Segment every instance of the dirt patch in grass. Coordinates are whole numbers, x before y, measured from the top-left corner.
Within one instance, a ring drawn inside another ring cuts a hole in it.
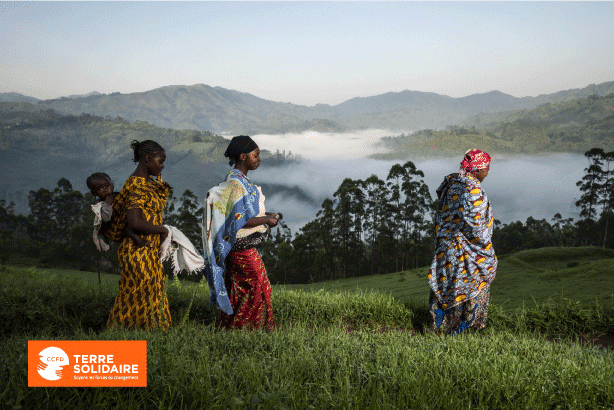
[[[614,350],[614,335],[603,335],[591,340],[586,341],[590,343],[601,346],[607,349]]]
[[[561,342],[566,341],[571,341],[580,343],[587,346],[600,346],[606,349],[614,351],[614,335],[610,334],[602,335],[583,335],[571,337],[548,337],[549,340]]]

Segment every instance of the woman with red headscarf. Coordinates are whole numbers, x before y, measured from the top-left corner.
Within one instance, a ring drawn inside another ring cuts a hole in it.
[[[490,203],[480,184],[488,174],[491,158],[487,153],[476,149],[470,149],[465,153],[459,172],[447,176],[436,192],[439,200],[435,221],[435,256],[428,275],[430,289],[430,311],[433,318],[433,329],[445,332],[459,333],[470,327],[482,329],[486,324],[490,292],[490,285],[496,274],[497,260],[491,241],[494,220]]]

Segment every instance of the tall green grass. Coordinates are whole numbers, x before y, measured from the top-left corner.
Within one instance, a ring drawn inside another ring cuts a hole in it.
[[[69,339],[88,340],[148,340],[148,388],[27,388],[27,339],[48,337],[44,334],[9,337],[0,348],[0,400],[5,408],[117,409],[158,408],[276,408],[317,409],[340,408],[450,409],[463,408],[490,409],[549,408],[604,409],[614,406],[614,354],[599,348],[587,348],[577,344],[548,342],[544,338],[506,332],[491,332],[450,337],[431,334],[414,336],[409,332],[348,332],[341,327],[311,328],[297,325],[268,332],[216,332],[211,328],[190,326],[163,332],[126,331],[99,333],[79,332],[67,335]]]
[[[614,307],[598,304],[592,307],[563,298],[510,311],[491,304],[486,331],[469,332],[453,337],[418,330],[427,328],[430,320],[427,306],[416,301],[400,301],[387,294],[361,291],[352,292],[289,290],[277,287],[272,295],[276,328],[269,332],[220,331],[216,329],[217,309],[209,308],[207,286],[168,281],[167,289],[174,327],[167,331],[103,330],[117,290],[116,285],[101,285],[77,278],[45,275],[35,270],[4,269],[0,274],[0,408],[13,409],[141,409],[158,408],[319,409],[340,408],[449,409],[453,408],[500,409],[605,409],[614,407],[614,351],[573,341],[566,334],[613,334]],[[148,340],[148,388],[27,388],[27,340]]]

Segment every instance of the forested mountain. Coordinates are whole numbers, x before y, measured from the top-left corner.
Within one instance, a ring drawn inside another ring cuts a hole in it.
[[[529,154],[551,152],[584,152],[594,148],[600,148],[607,151],[614,150],[614,92],[602,97],[596,95],[555,103],[546,103],[530,110],[522,110],[499,113],[484,113],[465,123],[465,127],[457,126],[450,126],[445,130],[423,130],[407,135],[382,138],[381,145],[391,151],[386,154],[380,154],[373,156],[382,159],[407,159],[410,155],[435,156],[455,155],[470,146],[477,146],[489,152],[514,154],[523,153]]]
[[[335,106],[320,104],[310,107],[261,99],[251,94],[200,84],[189,86],[167,86],[145,92],[126,94],[117,93],[66,97],[52,100],[38,101],[39,106],[64,114],[79,115],[83,112],[102,117],[121,117],[131,122],[141,120],[164,128],[206,130],[223,134],[249,134],[265,133],[274,134],[305,131],[336,132],[375,128],[401,132],[424,129],[442,129],[451,125],[460,125],[468,119],[481,113],[486,113],[532,109],[541,104],[558,102],[591,96],[604,96],[614,92],[614,81],[578,89],[566,90],[551,94],[519,98],[496,91],[456,98],[434,93],[412,91],[392,92],[370,97],[356,97]],[[0,101],[33,102],[37,100],[14,93],[0,95]]]
[[[107,172],[115,182],[117,191],[123,182],[134,169],[135,165],[132,161],[130,141],[152,139],[160,143],[167,151],[166,165],[172,172],[163,173],[163,177],[175,188],[175,192],[180,194],[186,189],[191,189],[201,200],[207,191],[221,180],[230,169],[223,155],[229,141],[218,135],[208,131],[192,130],[175,130],[157,127],[142,121],[129,122],[121,118],[99,117],[88,114],[72,115],[60,115],[51,110],[41,110],[39,106],[26,103],[0,103],[0,171],[4,177],[0,180],[0,198],[15,202],[17,212],[27,213],[27,197],[30,190],[46,187],[54,187],[60,177],[68,179],[78,191],[86,191],[85,180],[92,172]],[[288,156],[263,150],[261,156],[265,167],[298,160],[300,156]],[[296,188],[271,185],[269,193],[288,191],[286,195],[304,199],[305,192],[296,192]]]
[[[54,186],[60,177],[68,178],[80,191],[86,191],[85,180],[92,172],[106,172],[114,179],[118,191],[123,181],[135,169],[129,144],[133,140],[154,139],[168,150],[167,166],[173,168],[171,183],[181,181],[179,188],[189,187],[193,190],[207,190],[219,180],[219,176],[228,167],[221,160],[228,141],[218,135],[205,131],[179,131],[157,127],[144,122],[130,123],[120,118],[104,118],[83,114],[76,116],[59,115],[51,110],[36,111],[37,107],[24,103],[0,103],[0,171],[4,177],[0,180],[0,199],[6,195],[18,205],[18,212],[26,212],[28,190]]]
[[[341,132],[346,128],[330,120],[317,115],[317,111],[306,107],[268,101],[249,94],[200,84],[192,86],[168,86],[145,92],[128,94],[113,93],[108,95],[97,95],[76,99],[64,98],[56,100],[40,101],[39,105],[53,109],[58,112],[77,115],[84,112],[100,116],[122,117],[129,121],[142,120],[161,127],[177,129],[191,129],[210,130],[217,133],[242,134],[298,132],[308,129],[325,132]]]
[[[28,212],[25,208],[27,191],[44,186],[53,186],[59,177],[69,178],[77,189],[85,190],[84,178],[92,172],[105,171],[117,181],[123,181],[132,171],[129,144],[133,139],[153,139],[159,141],[169,152],[168,165],[173,167],[169,182],[177,185],[178,193],[188,188],[196,191],[199,197],[224,176],[228,167],[222,156],[228,141],[210,131],[188,130],[181,131],[158,127],[142,121],[129,122],[119,117],[99,117],[88,114],[72,115],[61,115],[39,104],[22,103],[0,103],[0,170],[4,177],[0,182],[0,195],[14,201],[20,212]],[[547,103],[530,110],[509,111],[502,113],[481,114],[465,126],[450,126],[445,130],[424,129],[413,134],[382,138],[381,145],[391,151],[386,154],[377,154],[374,158],[406,160],[424,156],[439,156],[456,155],[470,146],[477,146],[491,153],[507,153],[584,152],[596,147],[608,151],[614,150],[614,92],[604,97],[592,96],[556,103]],[[313,202],[304,192],[294,193],[291,188],[278,186],[272,192],[283,192],[301,201]],[[275,162],[270,154],[262,153],[271,163]]]
[[[12,92],[10,93],[0,93],[0,102],[24,102],[32,104],[36,104],[39,100],[36,98],[23,95],[18,93]]]

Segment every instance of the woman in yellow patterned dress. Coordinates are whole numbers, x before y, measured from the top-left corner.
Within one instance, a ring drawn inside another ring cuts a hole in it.
[[[121,191],[116,197],[113,204],[113,217],[107,227],[103,227],[103,233],[109,239],[120,243],[118,254],[121,273],[119,284],[119,294],[115,301],[107,323],[107,327],[118,326],[128,328],[138,327],[146,329],[167,328],[172,324],[166,294],[164,290],[165,278],[160,259],[160,245],[168,231],[162,224],[162,214],[171,187],[167,183],[162,181],[160,176],[166,157],[164,149],[155,141],[147,140],[142,142],[133,141],[131,145],[134,152],[134,162],[138,163],[137,168],[126,181]],[[129,237],[124,234],[126,225],[139,234],[149,243],[140,247]]]

